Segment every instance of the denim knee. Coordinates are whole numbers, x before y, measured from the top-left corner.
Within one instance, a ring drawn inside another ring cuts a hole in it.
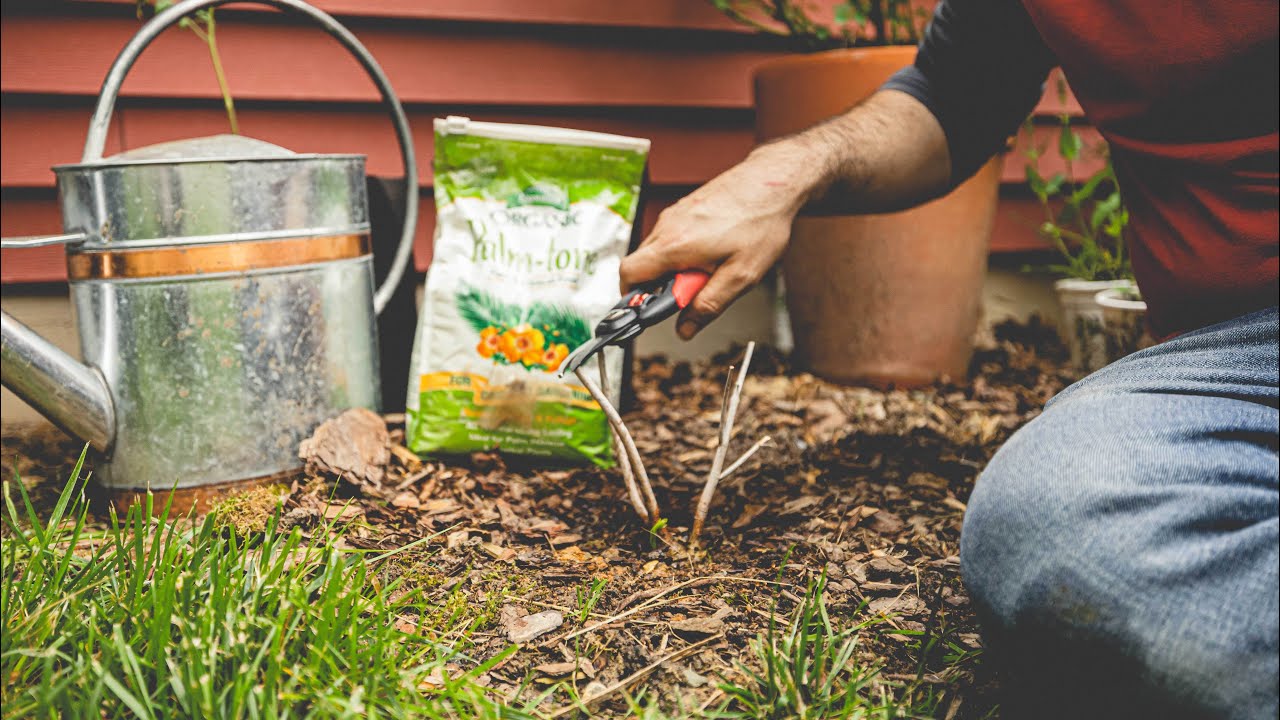
[[[1006,716],[1066,717],[1110,707],[1109,717],[1275,717],[1277,538],[1275,449],[1259,439],[1275,432],[1276,408],[1224,398],[1170,394],[1109,392],[1104,388],[1068,394],[1008,440],[980,477],[968,505],[961,540],[962,573],[994,655],[1006,660],[1032,708],[1017,712],[1017,701],[1010,698]],[[1073,708],[1072,687],[1090,687],[1088,709]]]
[[[1042,416],[1016,434],[996,454],[982,474],[968,502],[961,540],[961,557],[967,589],[982,609],[998,618],[1013,614],[1023,586],[1043,572],[1046,564],[1059,562],[1059,546],[1073,545],[1085,528],[1069,517],[1080,504],[1080,484],[1072,479],[1108,473],[1108,459],[1080,448],[1067,451],[1076,456],[1070,465],[1057,456],[1061,451],[1057,414]],[[1074,546],[1073,554],[1082,549]]]

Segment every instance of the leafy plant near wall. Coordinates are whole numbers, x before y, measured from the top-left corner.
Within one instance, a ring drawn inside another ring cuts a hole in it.
[[[814,51],[857,46],[910,45],[918,43],[920,34],[928,20],[933,3],[916,0],[854,0],[825,5],[821,13],[810,4],[799,0],[710,0],[715,7],[733,20],[762,32],[794,39],[801,49]]]
[[[233,98],[223,68],[217,43],[215,13],[213,9],[198,10],[190,16],[182,18],[179,22],[179,27],[189,30],[206,44],[228,117],[232,134],[239,134],[237,117]],[[174,0],[136,0],[137,15],[139,19],[149,18],[156,13],[163,11],[174,4]]]
[[[1056,149],[1067,169],[1046,179],[1038,168],[1045,151],[1033,144],[1027,152],[1026,181],[1046,214],[1037,232],[1056,247],[1064,261],[1041,268],[1071,278],[1086,280],[1107,280],[1132,279],[1132,270],[1127,252],[1126,236],[1129,217],[1105,143],[1089,149],[1073,126],[1071,116],[1065,112],[1059,115]],[[1082,182],[1074,181],[1074,165],[1088,150],[1107,157],[1104,166]],[[1059,75],[1057,79],[1057,90],[1060,100],[1066,101],[1066,81]],[[1029,119],[1023,131],[1031,133],[1033,124]]]

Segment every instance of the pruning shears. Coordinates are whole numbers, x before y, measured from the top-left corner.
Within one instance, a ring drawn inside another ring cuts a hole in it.
[[[593,339],[577,348],[566,361],[560,375],[570,373],[579,367],[591,356],[606,346],[619,344],[638,335],[645,329],[664,320],[689,305],[706,284],[710,274],[697,270],[685,270],[666,277],[649,285],[633,289],[623,296],[595,327]]]

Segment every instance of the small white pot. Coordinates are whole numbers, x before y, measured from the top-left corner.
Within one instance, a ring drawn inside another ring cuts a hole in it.
[[[1099,291],[1095,296],[1095,301],[1102,310],[1107,361],[1112,362],[1132,353],[1155,344],[1155,340],[1148,331],[1145,318],[1147,307],[1146,302],[1130,297],[1137,294],[1133,288],[1113,288]]]
[[[1075,279],[1063,279],[1055,282],[1062,319],[1060,330],[1067,343],[1073,367],[1083,372],[1092,372],[1106,365],[1108,361],[1102,308],[1097,304],[1096,297],[1101,291],[1116,289],[1128,289],[1133,287],[1133,282],[1126,280],[1091,281]]]

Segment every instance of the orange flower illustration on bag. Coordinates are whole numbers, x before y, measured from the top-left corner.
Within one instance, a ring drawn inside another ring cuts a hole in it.
[[[527,364],[539,364],[545,367],[547,372],[554,372],[558,370],[561,364],[569,354],[569,348],[564,343],[556,343],[539,352],[533,363]]]
[[[537,353],[541,351],[546,343],[542,332],[527,325],[522,325],[506,330],[500,337],[499,346],[507,362],[512,363],[522,362],[529,353]]]
[[[501,335],[498,329],[494,327],[487,327],[480,332],[480,341],[476,347],[477,352],[484,358],[492,358],[500,349],[500,339]]]
[[[474,288],[468,288],[456,297],[460,315],[479,334],[475,350],[479,356],[498,365],[521,365],[530,371],[557,372],[571,351],[592,338],[592,329],[580,315],[561,305],[538,303],[525,307],[504,302],[487,293]]]

